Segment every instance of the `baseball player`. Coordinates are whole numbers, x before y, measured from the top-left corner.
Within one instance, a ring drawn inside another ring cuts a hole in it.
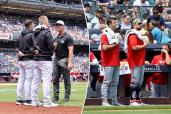
[[[19,73],[20,75],[18,79],[17,88],[17,97],[16,104],[19,105],[19,104],[30,105],[31,103],[31,84],[32,80],[34,73],[33,75],[34,70],[33,57],[33,45],[32,36],[34,25],[33,21],[29,19],[26,19],[24,23],[25,29],[23,30],[22,31],[17,42],[18,52],[18,59]],[[25,93],[24,97],[23,98],[23,93]]]
[[[52,35],[48,27],[49,26],[48,17],[46,16],[40,16],[38,20],[39,20],[39,24],[35,29],[33,35],[33,41],[35,52],[34,59],[35,63],[34,76],[32,84],[32,104],[30,105],[34,106],[38,106],[42,104],[38,101],[38,90],[41,79],[42,79],[43,83],[43,96],[44,96],[43,100],[44,102],[43,107],[54,107],[58,106],[58,104],[52,103],[51,100],[50,89],[50,85],[52,78],[52,68],[53,70],[52,61],[52,55],[53,55],[52,51],[57,44],[53,42]]]
[[[71,73],[69,73],[73,66],[72,60],[73,58],[73,52],[74,44],[73,39],[65,30],[65,25],[63,21],[61,20],[59,20],[56,22],[55,29],[58,34],[57,39],[56,37],[55,42],[57,42],[57,47],[54,52],[55,52],[55,56],[53,66],[53,84],[54,100],[55,102],[59,100],[59,86],[61,75],[62,74],[64,79],[65,89],[65,91],[64,102],[68,102],[70,98],[71,89],[70,74]]]
[[[107,19],[107,22],[108,28],[104,29],[104,30],[101,36],[101,57],[102,65],[104,68],[105,73],[104,78],[102,85],[102,106],[112,106],[108,103],[107,98],[107,92],[110,87],[111,87],[110,92],[111,92],[112,100],[112,105],[117,106],[121,106],[121,105],[117,100],[117,91],[119,79],[120,63],[120,59],[119,54],[120,56],[119,45],[119,40],[116,36],[115,32],[114,31],[117,27],[117,20],[115,17],[111,17]]]
[[[140,32],[140,31],[142,28],[142,23],[140,19],[136,18],[137,19],[134,19],[132,23],[133,27],[132,34],[126,35],[127,37],[128,35],[127,42],[127,58],[131,71],[131,77],[130,90],[130,94],[131,98],[130,101],[130,105],[135,106],[139,106],[143,104],[140,98],[140,92],[144,77],[144,67],[146,51],[146,48],[149,42],[147,37],[143,37]],[[135,92],[135,96],[134,94]]]

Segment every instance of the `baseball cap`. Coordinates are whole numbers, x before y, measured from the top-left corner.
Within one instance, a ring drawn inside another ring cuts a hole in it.
[[[114,15],[109,16],[114,19],[116,19],[118,18]]]
[[[58,20],[55,25],[61,25],[65,26],[65,24],[62,20]]]
[[[147,20],[143,20],[142,24],[145,25],[143,24],[147,24]]]
[[[26,19],[24,22],[24,26],[27,26],[29,24],[33,22],[34,21],[30,19]]]
[[[84,4],[84,7],[91,7],[91,4],[87,2],[87,3]]]
[[[141,22],[141,20],[137,18],[135,18],[132,23],[134,25],[140,22]]]
[[[114,10],[115,9],[113,4],[110,4],[106,7],[109,9]]]
[[[97,13],[103,14],[103,10],[101,9],[97,9],[96,12]]]

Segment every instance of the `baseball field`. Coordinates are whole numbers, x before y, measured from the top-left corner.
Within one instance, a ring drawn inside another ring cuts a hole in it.
[[[63,82],[61,82],[60,87],[60,101],[58,102],[59,106],[60,107],[52,108],[35,107],[27,106],[21,106],[15,105],[16,97],[16,83],[0,83],[0,114],[80,114],[84,103],[84,98],[85,96],[87,83],[85,82],[73,82],[72,85],[71,97],[69,102],[64,102],[62,101],[64,97],[64,86]],[[41,102],[43,98],[42,91],[42,85],[39,90],[39,98]],[[52,84],[51,86],[51,93],[52,91]]]
[[[119,107],[113,106],[109,107],[95,106],[85,106],[84,109],[83,114],[171,114],[171,105],[151,105],[147,106],[137,106],[139,107],[131,106],[125,106]]]

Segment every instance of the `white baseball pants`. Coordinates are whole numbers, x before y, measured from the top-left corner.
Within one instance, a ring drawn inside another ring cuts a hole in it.
[[[33,75],[34,69],[34,64],[32,63],[35,63],[31,60],[29,61],[20,61],[18,62],[19,72],[19,76],[17,86],[17,100],[31,100],[31,85],[34,74]],[[23,94],[24,92],[25,94],[25,95]]]
[[[34,75],[32,83],[32,89],[31,94],[32,100],[33,102],[37,102],[38,100],[38,91],[41,80],[42,78],[43,84],[43,90],[44,102],[51,102],[50,88],[50,84],[52,79],[52,72],[53,70],[52,61],[34,61],[35,67],[34,71]]]

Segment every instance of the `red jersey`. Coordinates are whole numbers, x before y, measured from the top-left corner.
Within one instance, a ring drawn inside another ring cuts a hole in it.
[[[167,78],[168,74],[166,73],[162,73],[156,72],[152,74],[152,82],[156,84],[163,85],[167,84],[167,82],[168,76]],[[163,56],[161,55],[163,54],[154,56],[152,61],[151,64],[156,65],[166,65],[165,57]]]
[[[108,45],[109,45],[107,36],[104,34],[101,36],[101,61],[103,66],[120,66],[120,49],[119,45],[115,47],[114,48],[107,51],[104,51],[102,47],[103,44]]]
[[[128,38],[128,51],[127,55],[128,57],[128,61],[130,68],[132,68],[136,66],[140,66],[144,65],[145,61],[146,50],[145,48],[137,51],[134,51],[132,48],[137,45],[143,45],[144,43],[143,41],[139,39],[136,35],[130,35]]]
[[[90,62],[92,62],[95,58],[94,53],[92,52],[90,52]]]

